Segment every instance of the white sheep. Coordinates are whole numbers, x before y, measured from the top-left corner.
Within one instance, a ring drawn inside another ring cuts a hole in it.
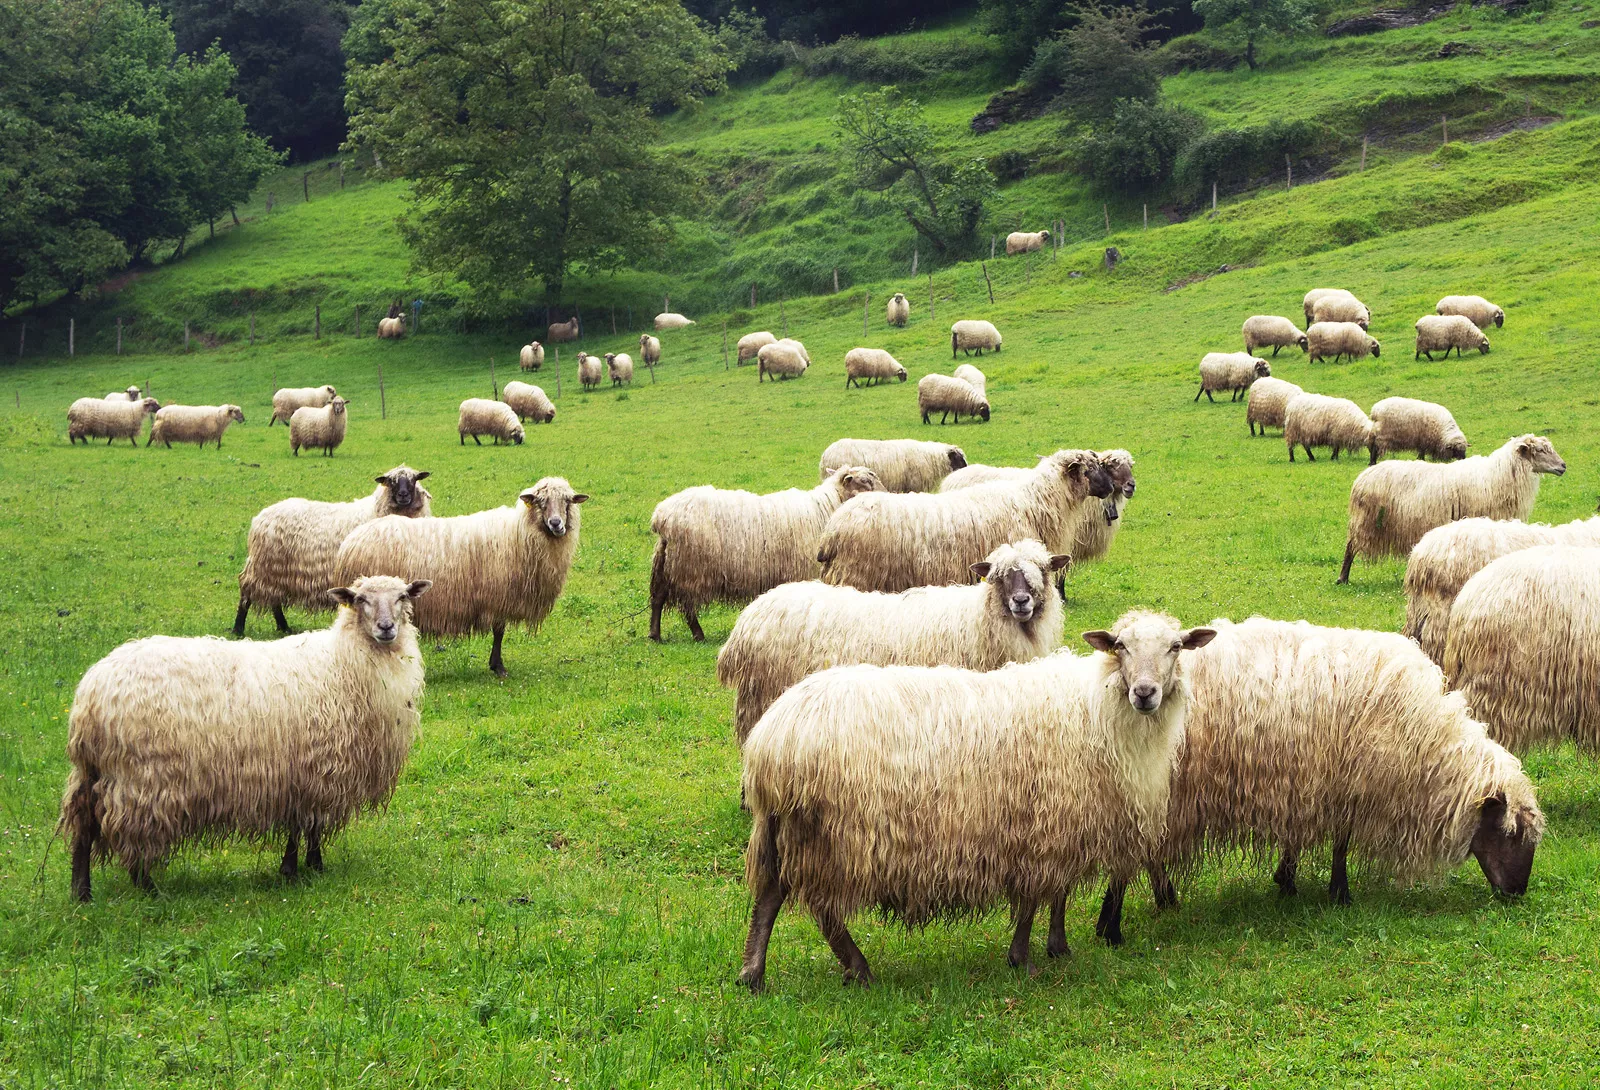
[[[986,396],[986,376],[981,370],[969,364],[962,364],[953,371],[954,377],[967,383],[975,389],[980,396]]]
[[[1265,436],[1268,426],[1280,428],[1284,427],[1287,404],[1293,398],[1305,392],[1300,386],[1282,379],[1269,377],[1258,379],[1252,383],[1247,396],[1247,420],[1252,436],[1258,435]]]
[[[81,439],[87,446],[89,438],[106,438],[108,447],[116,439],[127,438],[135,447],[146,417],[157,413],[161,407],[156,399],[147,397],[137,401],[113,401],[87,397],[75,400],[67,411],[69,444],[74,444]]]
[[[1297,328],[1291,320],[1280,316],[1256,315],[1247,319],[1242,326],[1245,353],[1253,356],[1258,348],[1270,346],[1273,350],[1273,357],[1277,356],[1280,349],[1286,346],[1297,346],[1303,351],[1309,350],[1307,334]]]
[[[520,370],[527,372],[536,371],[542,368],[545,358],[544,347],[537,339],[522,347],[519,354],[519,362]]]
[[[1316,302],[1325,297],[1336,295],[1344,295],[1353,297],[1353,295],[1344,289],[1324,288],[1318,288],[1308,291],[1305,295],[1303,301],[1303,308],[1305,319],[1308,325],[1312,323],[1314,309]]]
[[[72,893],[80,902],[91,900],[91,865],[95,859],[115,858],[140,889],[152,889],[150,872],[183,843],[237,836],[256,841],[286,833],[288,842],[279,873],[296,877],[302,834],[309,868],[322,870],[322,842],[364,810],[381,806],[391,795],[410,750],[424,684],[424,667],[408,612],[430,584],[376,575],[333,590],[342,608],[330,629],[264,642],[156,636],[123,644],[87,671],[73,698],[67,750],[72,767],[62,801],[59,828],[72,848]]]
[[[1365,304],[1349,292],[1337,291],[1318,298],[1313,304],[1308,319],[1309,323],[1354,323],[1365,331],[1370,326],[1370,310]]]
[[[881,349],[857,347],[847,352],[844,360],[847,377],[846,386],[878,383],[892,378],[902,382],[907,380],[907,370],[888,352]]]
[[[523,443],[525,436],[524,428],[515,410],[503,402],[478,398],[469,398],[460,403],[458,419],[458,437],[462,446],[467,436],[473,437],[476,445],[482,446],[480,436],[486,434],[493,437],[497,446],[504,440],[519,445]]]
[[[941,413],[941,426],[953,414],[958,424],[963,414],[988,422],[992,412],[986,396],[967,382],[953,376],[930,374],[918,381],[918,406],[923,424],[931,424],[931,412]]]
[[[776,380],[802,376],[810,365],[809,356],[803,344],[797,340],[785,338],[760,348],[757,354],[758,362],[758,383],[770,374]]]
[[[516,414],[520,421],[532,420],[536,423],[552,423],[556,414],[556,408],[541,387],[516,381],[507,382],[502,391],[502,399]]]
[[[1257,379],[1271,376],[1271,367],[1267,360],[1252,356],[1249,352],[1231,353],[1212,352],[1205,355],[1199,363],[1200,385],[1194,399],[1196,403],[1203,393],[1209,402],[1214,402],[1213,391],[1225,390],[1231,392],[1230,402],[1239,400]]]
[[[1512,439],[1491,454],[1440,464],[1417,461],[1386,461],[1363,470],[1353,482],[1349,504],[1349,535],[1339,583],[1347,582],[1354,557],[1406,556],[1427,531],[1453,521],[1475,516],[1527,520],[1537,498],[1540,474],[1564,474],[1566,465],[1547,438],[1529,433]]]
[[[322,449],[331,457],[336,448],[342,444],[346,433],[348,415],[346,410],[347,400],[341,396],[335,396],[324,408],[304,407],[295,411],[289,423],[289,429],[292,452],[296,457],[301,449]]]
[[[886,323],[892,326],[904,327],[909,320],[910,310],[909,302],[904,294],[897,292],[887,302],[885,311]]]
[[[1289,399],[1284,412],[1283,435],[1291,462],[1295,461],[1295,446],[1303,447],[1309,460],[1315,462],[1312,446],[1326,446],[1332,450],[1332,460],[1337,461],[1341,452],[1372,448],[1373,424],[1361,407],[1351,400],[1310,393],[1302,393]]]
[[[1011,256],[1021,253],[1039,251],[1051,239],[1051,233],[1048,229],[1035,232],[1010,232],[1006,238],[1006,256]]]
[[[581,386],[586,392],[599,387],[605,375],[602,358],[581,352],[578,356],[578,375]]]
[[[686,327],[697,323],[681,314],[669,312],[665,312],[657,315],[654,320],[654,328],[658,331],[674,330]]]
[[[406,332],[404,315],[379,319],[377,325],[377,338],[382,339],[399,339],[404,337]]]
[[[604,358],[606,363],[610,380],[615,387],[625,384],[631,385],[634,369],[632,357],[624,353],[607,353]]]
[[[994,324],[984,320],[961,320],[954,323],[951,328],[952,359],[956,358],[958,350],[968,355],[976,351],[980,356],[985,350],[1000,351],[1004,340]]]
[[[1449,352],[1454,349],[1459,359],[1464,348],[1473,348],[1486,355],[1491,349],[1489,339],[1469,317],[1461,315],[1424,315],[1415,322],[1416,335],[1414,359],[1426,356],[1431,363],[1433,351],[1443,351],[1445,360],[1449,358]]]
[[[203,448],[207,442],[214,441],[220,451],[223,434],[233,422],[244,423],[246,418],[238,405],[227,404],[216,406],[198,406],[166,405],[156,412],[146,447],[160,440],[169,449],[173,442],[193,442]]]
[[[820,477],[824,480],[842,466],[859,465],[871,469],[878,477],[884,490],[894,492],[936,491],[944,477],[968,464],[961,448],[948,444],[907,439],[891,440],[863,440],[846,438],[835,441],[824,450],[819,463]]]
[[[647,334],[641,334],[639,342],[641,359],[645,366],[652,368],[661,362],[661,344],[659,339]]]
[[[320,408],[326,406],[338,392],[333,385],[323,385],[317,387],[295,388],[282,388],[274,392],[272,401],[273,409],[269,422],[269,427],[278,422],[288,424],[295,411],[302,407]]]
[[[1444,460],[1458,460],[1466,457],[1468,442],[1449,410],[1435,403],[1402,397],[1389,397],[1375,404],[1370,415],[1374,426],[1371,462],[1375,464],[1382,455],[1398,451],[1414,451],[1420,458],[1429,457]]]
[[[547,342],[554,344],[565,343],[578,340],[581,335],[581,325],[579,317],[575,315],[566,322],[558,323],[550,323],[547,328]]]
[[[738,364],[743,365],[757,358],[760,348],[775,343],[778,338],[770,332],[764,331],[759,331],[744,335],[738,340],[736,348],[736,360]]]
[[[111,401],[122,401],[135,402],[141,400],[141,391],[138,386],[134,385],[128,387],[124,390],[110,392],[105,395],[104,400]]]
[[[1436,313],[1440,315],[1459,315],[1467,317],[1479,328],[1487,328],[1491,323],[1498,328],[1503,326],[1505,316],[1502,309],[1480,296],[1459,296],[1453,295],[1441,298],[1436,305]]]
[[[1314,363],[1331,357],[1336,362],[1347,355],[1352,361],[1369,355],[1375,358],[1380,357],[1381,347],[1380,342],[1368,335],[1364,327],[1352,322],[1316,322],[1307,329],[1309,361]]]

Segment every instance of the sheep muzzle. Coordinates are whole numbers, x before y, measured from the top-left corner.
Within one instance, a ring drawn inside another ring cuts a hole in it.
[[[1083,638],[1091,647],[1113,657],[1117,664],[1116,682],[1125,690],[1128,701],[1135,711],[1145,715],[1155,714],[1167,694],[1178,684],[1179,654],[1185,650],[1196,650],[1208,644],[1216,635],[1215,629],[1201,628],[1180,631],[1172,619],[1163,615],[1134,613],[1118,620],[1114,632],[1100,630],[1083,633]]]
[[[1519,814],[1509,832],[1506,827],[1506,803],[1502,797],[1497,796],[1486,801],[1481,809],[1479,825],[1471,841],[1470,852],[1478,861],[1488,882],[1497,893],[1508,896],[1521,896],[1526,892],[1539,839],[1536,823],[1525,815]]]

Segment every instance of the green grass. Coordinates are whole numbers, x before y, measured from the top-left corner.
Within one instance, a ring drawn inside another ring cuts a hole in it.
[[[1141,486],[1110,556],[1071,579],[1067,630],[1099,628],[1133,605],[1168,609],[1189,623],[1255,614],[1392,630],[1404,614],[1399,562],[1359,566],[1349,587],[1334,586],[1353,461],[1288,464],[1281,439],[1250,439],[1240,405],[1191,403],[1201,353],[1235,346],[1244,315],[1296,312],[1306,287],[1348,285],[1373,305],[1382,359],[1336,366],[1280,355],[1275,374],[1367,404],[1399,392],[1449,404],[1479,453],[1527,430],[1548,433],[1572,468],[1544,485],[1534,517],[1552,522],[1591,514],[1600,491],[1600,323],[1595,121],[1579,121],[1228,206],[1216,218],[1112,237],[1128,260],[1111,275],[1098,269],[1098,241],[1048,261],[997,261],[993,307],[975,265],[939,272],[937,321],[928,320],[925,284],[874,283],[865,336],[860,290],[786,303],[784,317],[818,363],[801,381],[758,385],[751,369],[723,370],[719,319],[664,336],[666,364],[624,392],[578,393],[568,352],[557,421],[514,449],[457,445],[454,405],[507,379],[520,337],[435,330],[396,344],[274,329],[264,344],[156,354],[31,358],[0,371],[0,553],[0,777],[0,1086],[579,1085],[1126,1086],[1583,1084],[1592,1070],[1600,1000],[1591,966],[1600,931],[1600,766],[1568,749],[1528,758],[1550,825],[1526,899],[1497,902],[1470,862],[1432,886],[1397,889],[1355,865],[1355,907],[1335,910],[1315,893],[1316,861],[1297,901],[1277,900],[1265,866],[1232,859],[1206,867],[1174,912],[1155,917],[1143,891],[1130,898],[1124,949],[1095,945],[1088,899],[1068,914],[1073,956],[1027,980],[1005,967],[1005,913],[909,934],[866,917],[855,930],[880,979],[873,991],[844,990],[814,924],[793,911],[779,918],[765,996],[754,1000],[734,985],[747,912],[731,699],[714,684],[713,658],[736,610],[708,609],[701,646],[670,616],[663,647],[645,641],[650,510],[662,496],[701,482],[766,490],[810,483],[821,447],[839,435],[945,437],[978,461],[1017,464],[1062,445],[1130,448]],[[99,870],[94,906],[68,902],[66,853],[48,847],[62,781],[67,708],[81,672],[123,640],[153,633],[222,634],[231,622],[246,527],[255,510],[286,495],[351,498],[399,461],[427,469],[438,515],[503,504],[539,476],[558,472],[592,495],[569,588],[541,633],[507,637],[507,682],[486,673],[487,639],[424,643],[429,679],[421,735],[391,806],[334,842],[326,874],[292,887],[277,880],[274,850],[237,845],[183,853],[145,898],[118,872]],[[381,217],[379,186],[274,214],[138,284],[139,292],[225,290],[235,272],[277,282],[383,267],[391,250],[350,225]],[[63,411],[72,398],[149,380],[163,400],[240,402],[249,418],[216,450],[67,446]],[[994,421],[941,429],[916,423],[915,378],[945,368],[950,320],[993,316],[1008,347],[985,361]],[[1436,363],[1407,361],[1411,324],[1442,293],[1480,291],[1509,312],[1491,355]],[[352,398],[350,437],[334,459],[290,458],[284,432],[263,427],[271,388],[325,381]],[[846,392],[841,355],[857,342],[889,347],[912,371],[907,385]],[[905,287],[915,307],[908,329],[884,329],[881,303]],[[766,306],[730,314],[730,335],[783,322]],[[631,344],[590,322],[592,351]],[[1251,266],[1165,290],[1223,264]],[[380,363],[389,419],[378,417]]]

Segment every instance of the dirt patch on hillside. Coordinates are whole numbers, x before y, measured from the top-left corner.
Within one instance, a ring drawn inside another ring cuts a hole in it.
[[[1534,131],[1559,121],[1560,117],[1550,116],[1529,116],[1495,124],[1473,135],[1466,138],[1467,142],[1475,143],[1492,141],[1512,132],[1521,131]]]

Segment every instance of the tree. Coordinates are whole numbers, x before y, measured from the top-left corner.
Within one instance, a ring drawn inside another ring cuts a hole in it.
[[[1252,71],[1256,68],[1255,47],[1258,40],[1275,35],[1291,36],[1310,30],[1312,23],[1312,16],[1306,0],[1193,0],[1193,10],[1204,19],[1207,28],[1226,38],[1244,42],[1246,63]]]
[[[1110,117],[1118,101],[1153,102],[1159,93],[1160,77],[1151,46],[1145,42],[1154,28],[1152,15],[1141,6],[1121,7],[1095,2],[1069,9],[1076,21],[1073,26],[1041,44],[1020,78],[1023,85],[1056,94],[1055,107],[1067,109],[1083,119],[1096,120]]]
[[[349,75],[350,146],[370,149],[386,169],[412,182],[412,194],[400,226],[420,269],[464,282],[483,311],[510,312],[539,284],[548,302],[558,302],[568,271],[612,270],[659,252],[671,235],[670,217],[689,209],[692,179],[684,166],[659,151],[653,110],[685,104],[720,86],[727,62],[703,27],[674,0],[386,0],[387,11],[377,26],[362,21],[359,33],[377,38],[389,57],[376,63],[353,60]]]
[[[1199,118],[1178,106],[1159,100],[1152,101],[1127,100],[1117,103],[1112,116],[1081,141],[1077,156],[1079,167],[1101,188],[1117,192],[1155,190],[1171,180],[1179,156],[1200,134],[1203,127]]]
[[[992,175],[981,160],[945,160],[938,155],[931,128],[924,119],[921,104],[915,99],[901,100],[897,88],[890,86],[877,91],[841,96],[834,126],[848,167],[856,183],[893,201],[911,226],[941,253],[952,253],[971,245],[996,186]]]

